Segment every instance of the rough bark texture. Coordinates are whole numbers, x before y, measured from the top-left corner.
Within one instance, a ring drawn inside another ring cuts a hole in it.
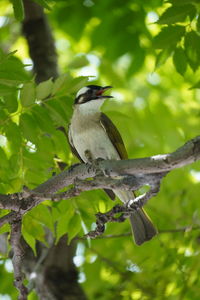
[[[67,244],[67,237],[62,237],[57,245],[53,245],[53,241],[51,241],[52,246],[48,248],[41,243],[38,243],[37,248],[37,257],[34,256],[32,251],[27,244],[23,241],[24,254],[23,269],[28,277],[31,278],[31,283],[37,292],[41,300],[63,300],[67,299],[71,300],[80,299],[86,299],[85,295],[78,282],[78,272],[73,262],[73,258],[76,246],[75,241],[68,245]],[[57,56],[54,44],[54,41],[49,24],[42,8],[34,2],[29,0],[23,0],[25,11],[25,18],[22,25],[23,32],[27,40],[29,51],[34,67],[34,73],[36,76],[36,83],[49,79],[50,77],[55,79],[58,75]],[[47,232],[48,239],[51,240],[51,234]]]
[[[55,79],[58,75],[57,56],[51,31],[45,15],[44,16],[43,8],[38,5],[34,2],[30,0],[24,0],[25,18],[23,24],[23,32],[27,40],[29,48],[29,52],[33,62],[34,66],[34,72],[36,76],[36,83],[47,80],[51,77]]]

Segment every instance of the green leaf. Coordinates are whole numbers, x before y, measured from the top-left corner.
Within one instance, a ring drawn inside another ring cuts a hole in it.
[[[51,78],[46,81],[39,83],[39,84],[36,88],[36,97],[38,100],[42,100],[46,98],[51,95],[52,89],[54,84],[53,83]]]
[[[5,108],[7,109],[9,113],[12,113],[16,111],[18,107],[17,94],[17,89],[10,87],[9,87],[11,91],[10,92],[9,94],[5,95],[4,95],[3,99],[5,104]],[[1,91],[0,93],[1,95]]]
[[[192,4],[196,5],[194,4],[199,4],[199,0],[180,0],[182,1],[178,0],[168,0],[168,3],[169,1],[172,5],[177,6],[184,6],[188,4]]]
[[[69,158],[69,154],[71,153],[68,142],[67,143],[67,138],[64,133],[59,130],[58,130],[53,134],[52,139],[54,145],[55,153],[62,161],[67,162]]]
[[[171,47],[176,45],[184,35],[185,31],[185,27],[183,26],[175,25],[177,26],[170,26],[162,28],[161,32],[156,36],[155,37],[153,41],[154,47],[157,49],[164,49],[169,47],[170,44],[170,48]]]
[[[189,88],[190,90],[195,89],[195,88],[200,89],[200,81],[199,81],[197,82],[196,82],[193,86]]]
[[[56,243],[59,241],[60,237],[67,233],[68,233],[68,226],[69,222],[74,215],[75,212],[74,209],[73,205],[69,202],[65,201],[63,201],[59,203],[60,210],[60,216],[58,220],[57,219],[56,232]]]
[[[52,102],[47,102],[46,101],[45,106],[49,113],[51,117],[56,123],[57,125],[61,126],[65,126],[67,120],[66,113],[63,109],[59,102],[57,101],[50,101]]]
[[[50,115],[45,107],[40,105],[37,105],[32,108],[32,115],[36,121],[41,131],[45,132],[43,133],[47,133],[51,134],[55,132],[56,130],[55,125],[54,127],[53,121]]]
[[[0,147],[0,175],[1,181],[2,181],[6,182],[9,178],[9,162],[6,154],[2,147]]]
[[[19,153],[20,149],[22,145],[22,139],[21,132],[19,127],[16,123],[12,122],[9,122],[5,128],[5,134],[7,138],[8,144],[9,153],[11,154],[15,153]],[[15,138],[12,137],[14,136]]]
[[[68,68],[72,69],[81,68],[89,64],[89,62],[86,56],[84,55],[80,55],[78,56],[77,56],[72,60],[68,66]]]
[[[70,86],[68,86],[67,92],[69,93],[73,93],[78,91],[78,90],[86,85],[88,81],[88,77],[84,76],[79,76],[81,77],[74,78],[70,84]]]
[[[177,49],[176,47],[173,57],[173,62],[178,73],[179,73],[183,76],[186,70],[187,66],[187,61],[185,53],[183,49],[184,48],[179,47]]]
[[[36,239],[30,234],[26,231],[24,226],[22,226],[22,234],[24,238],[27,243],[31,248],[33,251],[35,256],[37,255],[36,248]]]
[[[11,86],[16,86],[19,84],[20,84],[29,79],[29,76],[27,72],[25,71],[23,63],[17,58],[11,54],[14,54],[12,53],[5,55],[1,50],[0,52],[0,84]]]
[[[74,237],[79,233],[82,228],[80,215],[79,214],[75,214],[73,218],[70,221],[68,225],[68,245]]]
[[[34,216],[32,215],[32,211],[31,211],[25,215],[23,219],[23,225],[24,231],[28,234],[33,238],[45,243],[46,245],[45,233],[44,226],[38,220],[34,219]],[[33,244],[33,239],[32,242]]]
[[[24,18],[24,10],[23,1],[21,0],[11,0],[12,4],[13,4],[13,8],[15,17],[18,21],[22,21]]]
[[[192,5],[185,5],[183,6],[173,6],[168,8],[161,16],[157,22],[159,24],[173,24],[177,22],[182,22],[187,18],[185,17],[189,16],[194,18],[195,14],[196,11],[194,6]]]
[[[20,97],[22,106],[27,107],[31,105],[35,102],[35,86],[34,82],[29,82],[24,84],[20,94]]]
[[[168,48],[161,50],[159,54],[157,55],[155,65],[155,70],[165,63],[167,60],[171,55],[173,50],[170,46],[169,48]]]
[[[39,135],[40,135],[40,129],[39,129],[37,124],[32,116],[26,113],[25,113],[20,116],[20,126],[22,133],[27,140],[30,141],[35,144],[36,143],[37,143]]]
[[[0,236],[2,234],[10,231],[10,224],[6,223],[8,224],[4,224],[4,225],[0,227]]]
[[[184,47],[185,45],[185,51],[188,62],[193,71],[196,71],[198,68],[200,64],[200,36],[194,31],[190,31],[192,32],[187,33],[185,37],[185,42]]]
[[[71,82],[72,78],[70,74],[66,73],[68,74],[64,74],[58,77],[55,81],[53,85],[52,91],[52,95],[55,95],[57,93],[62,92],[62,91],[69,82]]]
[[[29,217],[30,215],[34,220],[35,221],[43,225],[44,225],[51,230],[51,231],[54,235],[54,225],[52,219],[52,215],[49,207],[43,204],[41,204],[31,210],[29,213]]]
[[[5,85],[0,84],[0,95],[3,96],[11,95],[17,91],[17,88],[16,87],[12,87]]]

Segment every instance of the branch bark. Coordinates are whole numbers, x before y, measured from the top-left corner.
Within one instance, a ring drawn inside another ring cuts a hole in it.
[[[23,283],[24,277],[24,275],[22,271],[23,258],[24,254],[24,250],[21,243],[21,227],[22,223],[21,222],[21,218],[17,219],[11,223],[11,234],[10,241],[13,253],[12,261],[14,270],[14,276],[15,280],[14,283],[16,287],[19,291],[19,295],[18,299],[21,300],[27,300],[28,290]]]
[[[14,211],[5,216],[0,219],[0,224],[3,224],[7,221],[15,220],[15,218],[23,215],[29,210],[45,200],[50,199],[53,201],[57,201],[61,199],[69,199],[79,194],[83,191],[102,188],[132,190],[136,190],[144,185],[149,185],[150,189],[147,193],[135,199],[134,203],[128,203],[130,205],[142,207],[147,201],[149,199],[157,194],[159,190],[160,181],[169,171],[191,163],[200,159],[200,137],[198,136],[173,152],[169,154],[152,156],[145,158],[116,161],[112,160],[99,161],[92,164],[78,164],[73,166],[48,180],[31,191],[26,190],[21,193],[9,195],[0,195],[0,208],[7,209],[11,209]],[[76,184],[66,192],[59,194],[54,193],[65,187],[67,187],[72,184]],[[93,178],[93,180],[88,181],[84,179]],[[117,176],[123,176],[119,179],[115,178]],[[122,211],[127,213],[130,211],[124,211],[122,208]],[[115,176],[112,178],[109,176]]]
[[[23,32],[27,40],[29,48],[30,55],[33,61],[34,65],[34,72],[36,75],[36,82],[38,83],[46,80],[50,78],[56,78],[58,75],[57,56],[55,48],[54,41],[49,24],[48,23],[42,7],[36,3],[30,0],[23,0],[25,12],[25,18],[23,22]]]

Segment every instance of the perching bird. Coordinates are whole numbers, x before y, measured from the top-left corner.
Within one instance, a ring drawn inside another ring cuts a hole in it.
[[[94,85],[89,85],[82,88],[77,93],[74,104],[74,109],[70,124],[69,126],[68,137],[72,152],[81,161],[87,163],[99,158],[104,159],[114,159],[119,160],[128,158],[124,144],[120,134],[115,126],[109,118],[105,114],[100,111],[101,106],[107,98],[112,98],[112,96],[104,95],[104,92],[112,87],[109,86],[102,87]],[[134,239],[137,245],[140,245],[146,241],[150,240],[157,232],[150,219],[141,207],[133,212],[130,218]],[[129,191],[115,189],[114,191],[106,190],[107,194],[112,198],[112,195],[116,195],[124,204],[131,200],[135,198],[133,192]]]

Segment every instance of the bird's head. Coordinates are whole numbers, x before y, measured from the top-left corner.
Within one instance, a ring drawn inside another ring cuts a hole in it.
[[[88,112],[92,110],[93,111],[97,111],[99,110],[101,106],[107,98],[113,98],[113,97],[108,95],[104,95],[104,92],[113,87],[109,86],[107,86],[103,87],[95,85],[89,85],[87,86],[82,88],[77,92],[74,104],[75,104],[75,107],[79,107],[79,109],[88,111]]]

